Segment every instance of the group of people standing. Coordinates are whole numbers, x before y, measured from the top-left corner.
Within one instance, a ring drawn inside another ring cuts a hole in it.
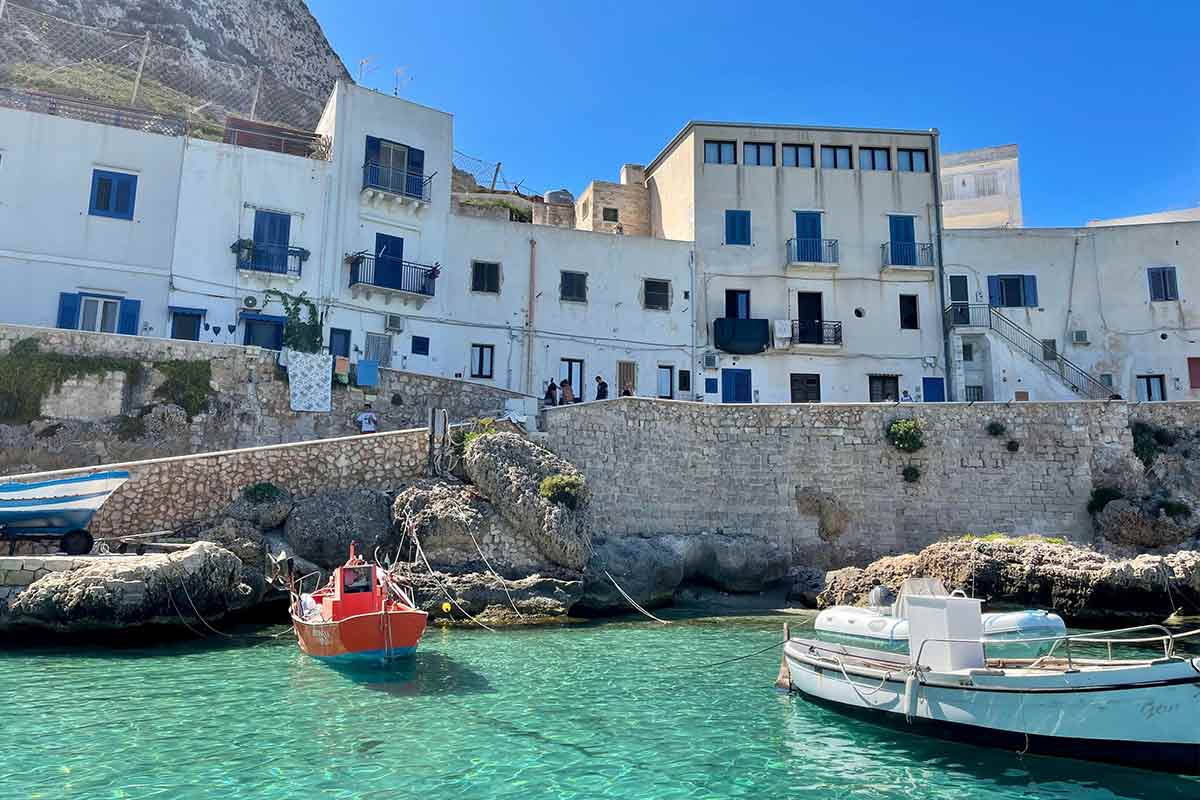
[[[556,384],[554,380],[549,381],[546,387],[543,400],[545,406],[555,406],[576,403],[584,401],[583,392],[577,397],[570,381],[563,379]],[[605,400],[609,398],[609,387],[606,381],[600,376],[595,376],[596,385],[595,400]],[[620,396],[633,396],[632,387],[627,384],[622,388]]]

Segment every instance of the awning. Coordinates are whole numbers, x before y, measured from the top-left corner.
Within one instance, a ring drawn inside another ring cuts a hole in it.
[[[174,314],[185,315],[206,316],[207,309],[190,307],[168,305],[168,311]]]

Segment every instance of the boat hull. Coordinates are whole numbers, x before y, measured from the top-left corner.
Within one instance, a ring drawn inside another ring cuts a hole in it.
[[[424,612],[415,610],[395,610],[362,614],[338,621],[306,621],[293,615],[292,620],[300,648],[309,655],[322,660],[337,663],[376,663],[413,654],[425,629],[427,616]]]
[[[59,534],[87,527],[95,514],[113,493],[129,479],[129,473],[122,471],[113,471],[61,480],[30,483],[0,483],[0,526],[8,536]]]
[[[1147,666],[1064,673],[1045,673],[980,670],[964,673],[927,673],[913,689],[915,698],[906,693],[906,660],[894,659],[894,668],[859,670],[826,658],[816,658],[795,640],[784,647],[792,687],[807,697],[846,713],[939,738],[1030,753],[1098,761],[1178,773],[1200,774],[1200,727],[1194,723],[1200,705],[1200,666],[1183,658]]]

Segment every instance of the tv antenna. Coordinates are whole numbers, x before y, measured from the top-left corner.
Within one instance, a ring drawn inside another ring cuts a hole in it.
[[[401,87],[412,81],[412,77],[408,73],[408,66],[397,67],[394,71],[394,89],[393,94],[399,98]]]
[[[358,83],[362,84],[366,75],[378,68],[378,67],[370,63],[377,57],[373,56],[369,56],[358,61]]]

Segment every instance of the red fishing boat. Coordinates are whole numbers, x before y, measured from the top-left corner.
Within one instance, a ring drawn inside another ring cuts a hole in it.
[[[319,659],[341,663],[383,662],[414,653],[426,626],[427,614],[414,606],[411,588],[403,585],[376,564],[366,562],[357,555],[352,543],[348,562],[334,570],[327,585],[309,594],[292,591],[290,615],[300,648],[306,653]]]

